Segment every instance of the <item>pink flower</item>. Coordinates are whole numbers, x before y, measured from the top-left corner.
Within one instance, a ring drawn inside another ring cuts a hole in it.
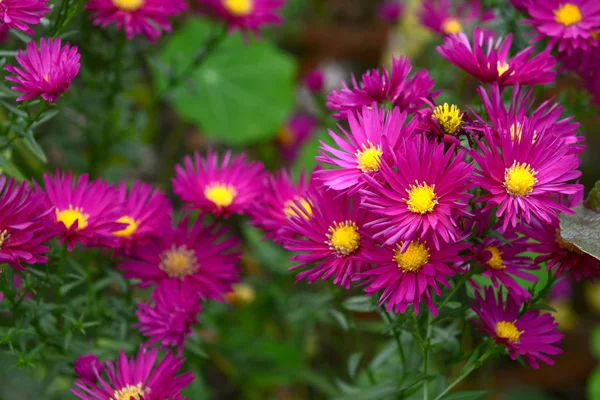
[[[84,354],[77,358],[74,362],[74,369],[79,378],[83,381],[86,381],[93,385],[98,379],[98,377],[103,373],[104,365],[100,361],[96,355],[92,354]]]
[[[18,29],[30,35],[34,35],[34,32],[29,25],[37,25],[46,14],[51,11],[51,8],[47,7],[47,0],[3,0],[0,3],[0,22],[3,26]]]
[[[71,47],[69,43],[62,47],[60,38],[54,39],[50,38],[46,41],[43,37],[40,41],[39,49],[34,41],[29,42],[25,54],[19,49],[16,59],[22,67],[20,68],[8,64],[5,69],[16,76],[9,76],[5,79],[18,84],[11,89],[25,94],[16,99],[22,101],[40,97],[49,102],[53,102],[70,87],[71,80],[78,75],[80,67],[80,56],[77,47]]]
[[[492,10],[483,11],[480,0],[463,0],[459,1],[449,0],[424,0],[419,14],[419,18],[422,24],[433,31],[442,35],[448,35],[454,33],[462,32],[466,26],[476,23],[486,22],[495,18]]]
[[[214,17],[224,21],[229,27],[230,31],[236,30],[245,31],[250,31],[258,33],[261,27],[265,25],[280,24],[283,20],[278,13],[285,3],[284,0],[198,0],[199,5],[207,10],[205,11]]]

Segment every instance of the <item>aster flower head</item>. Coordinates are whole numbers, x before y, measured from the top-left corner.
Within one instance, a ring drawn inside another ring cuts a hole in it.
[[[516,231],[509,229],[505,232],[484,237],[482,242],[475,247],[475,257],[479,264],[487,268],[482,274],[485,278],[490,278],[493,286],[497,289],[503,287],[507,289],[509,295],[514,297],[517,302],[525,302],[531,299],[531,294],[514,278],[519,278],[529,282],[534,282],[538,280],[537,276],[529,271],[537,270],[539,266],[533,263],[530,258],[520,255],[528,250],[527,242],[527,238],[523,236],[520,237]],[[502,235],[503,239],[498,236]]]
[[[107,361],[104,376],[98,376],[98,383],[93,383],[83,379],[75,380],[75,387],[70,391],[82,400],[129,400],[134,399],[161,400],[175,398],[180,395],[181,390],[187,387],[194,379],[192,372],[187,372],[178,376],[179,369],[183,366],[185,360],[167,353],[157,365],[157,349],[147,349],[141,345],[137,355],[128,359],[124,351],[122,349],[116,363],[116,369],[113,361]]]
[[[129,254],[121,258],[117,267],[125,272],[125,278],[140,279],[140,286],[145,287],[173,278],[188,282],[194,289],[199,297],[204,300],[211,299],[221,301],[223,295],[231,290],[231,285],[239,281],[239,271],[237,264],[240,259],[240,253],[235,250],[239,243],[235,238],[229,236],[227,227],[215,224],[204,225],[202,217],[198,219],[191,228],[188,228],[188,221],[185,217],[177,227],[164,231],[162,236],[144,246],[132,248]]]
[[[297,215],[290,217],[289,227],[291,235],[282,243],[287,250],[297,253],[289,259],[297,263],[290,271],[305,269],[296,276],[297,282],[307,278],[309,284],[319,279],[327,280],[333,277],[333,283],[348,289],[354,276],[368,268],[368,262],[364,261],[363,254],[373,243],[370,237],[370,233],[364,226],[369,220],[369,214],[360,207],[358,197],[347,197],[338,195],[331,191],[323,190],[312,193],[307,199],[310,209],[300,201],[296,201]]]
[[[550,54],[549,48],[534,56],[535,49],[531,46],[524,49],[512,57],[508,56],[512,42],[512,34],[508,34],[505,39],[501,37],[495,38],[493,32],[483,30],[475,27],[472,43],[464,32],[448,35],[444,40],[444,44],[437,47],[438,53],[448,61],[462,69],[482,82],[496,82],[501,86],[513,85],[518,83],[528,85],[549,84],[554,82],[556,73],[553,69],[557,62]]]
[[[600,26],[600,3],[595,0],[533,0],[523,3],[530,17],[522,22],[533,26],[537,34],[532,41],[536,41],[547,38],[549,47],[557,46],[559,52],[565,52],[569,54],[573,51],[580,48],[585,50],[598,45],[594,35]]]
[[[195,322],[201,309],[197,288],[188,280],[174,278],[161,281],[152,292],[150,303],[140,303],[136,312],[139,322],[135,325],[143,335],[150,338],[148,345],[159,342],[162,348],[171,347],[178,347],[180,354],[187,338],[191,333],[192,326]]]
[[[289,230],[287,226],[290,219],[300,213],[305,212],[310,216],[312,213],[312,208],[307,196],[311,187],[315,185],[313,178],[308,183],[302,173],[297,183],[295,182],[290,172],[286,170],[282,170],[268,177],[265,191],[261,197],[260,201],[257,201],[251,209],[250,214],[252,218],[252,224],[265,231],[265,238],[274,240],[280,244],[289,233]],[[296,202],[300,202],[305,211],[296,206]]]
[[[46,14],[51,11],[51,8],[47,7],[47,0],[3,0],[0,4],[0,24],[8,28],[20,30],[27,34],[31,35],[35,34],[29,25],[37,25]]]
[[[319,122],[316,118],[309,114],[301,113],[296,113],[276,132],[275,139],[280,155],[286,164],[292,164],[298,156],[303,144],[313,136],[319,126]]]
[[[0,175],[0,263],[6,263],[17,269],[25,269],[22,264],[47,263],[48,259],[45,255],[50,249],[44,244],[57,233],[47,224],[46,217],[51,211],[51,206],[44,204],[43,196],[31,190],[27,183],[18,183],[13,178],[9,179],[4,175]]]
[[[401,241],[408,243],[414,240],[429,240],[434,248],[439,249],[442,243],[454,242],[459,238],[456,218],[468,215],[467,203],[471,195],[465,192],[471,187],[472,166],[464,161],[465,154],[452,145],[446,150],[444,144],[429,140],[422,135],[407,140],[395,153],[391,163],[382,162],[378,181],[367,175],[369,186],[361,191],[363,200],[362,205],[377,215],[370,225],[377,233],[375,237],[384,236],[386,245],[393,245]]]
[[[327,97],[327,108],[336,111],[335,117],[341,119],[347,119],[349,114],[354,111],[360,111],[365,106],[371,106],[374,102],[381,105],[391,103],[402,111],[410,113],[420,109],[425,103],[426,98],[430,100],[438,96],[440,92],[432,92],[434,81],[429,75],[427,70],[421,70],[409,77],[412,67],[408,58],[401,57],[392,59],[392,68],[390,73],[384,66],[381,71],[375,69],[363,74],[361,84],[357,84],[356,77],[352,77],[353,88],[349,88],[344,81],[340,90],[335,90]]]
[[[57,231],[61,242],[65,242],[70,252],[78,242],[85,246],[100,247],[116,247],[118,243],[113,233],[126,228],[123,223],[116,222],[120,215],[118,215],[118,208],[119,204],[115,202],[116,189],[100,179],[90,182],[87,174],[83,174],[78,178],[74,178],[70,172],[63,174],[56,170],[54,177],[45,173],[43,178],[46,194],[45,203],[46,207],[55,208],[48,218],[49,222]]]
[[[279,13],[280,10],[285,4],[284,0],[198,0],[199,4],[212,16],[225,22],[229,27],[229,31],[239,30],[243,32],[250,31],[258,34],[260,30],[265,25],[279,25],[283,20]]]
[[[577,135],[578,123],[573,121],[573,116],[561,119],[564,108],[550,99],[540,104],[537,108],[533,109],[534,102],[533,89],[525,90],[519,84],[512,89],[512,95],[508,109],[505,105],[499,85],[493,84],[487,92],[483,87],[477,89],[491,124],[491,134],[498,138],[508,136],[511,140],[519,142],[526,136],[530,136],[533,142],[537,141],[538,136],[547,135],[563,142],[569,153],[578,153],[583,151],[586,147],[580,144],[585,138]],[[476,119],[484,126],[488,124],[486,120],[479,115],[475,115]]]
[[[72,80],[79,73],[80,65],[80,55],[77,47],[72,47],[67,43],[61,47],[61,39],[42,38],[38,47],[35,41],[29,42],[25,52],[18,50],[16,58],[22,68],[9,65],[4,68],[15,76],[6,76],[7,80],[18,84],[11,89],[23,93],[16,101],[22,101],[40,97],[49,102],[55,102],[60,95],[68,89]]]
[[[263,165],[258,162],[247,162],[244,154],[233,157],[231,151],[227,151],[220,162],[218,154],[209,149],[205,158],[196,153],[193,157],[185,156],[184,166],[176,165],[176,177],[172,180],[174,193],[178,195],[188,208],[199,209],[204,213],[208,213],[220,216],[228,216],[232,214],[246,214],[251,205],[261,193],[263,186]]]
[[[475,184],[488,192],[477,200],[486,204],[486,209],[491,209],[497,206],[496,216],[502,220],[502,230],[506,230],[509,224],[514,227],[523,222],[530,223],[533,215],[546,223],[552,223],[558,212],[573,213],[558,201],[560,194],[573,194],[581,189],[581,185],[568,183],[581,175],[580,171],[576,170],[580,163],[578,156],[571,153],[561,137],[552,135],[551,131],[537,132],[530,129],[525,129],[517,134],[504,134],[498,138],[493,137],[488,131],[485,135],[486,143],[478,141],[479,151],[472,151],[471,154],[478,166],[474,180]]]
[[[497,297],[492,288],[486,288],[484,297],[477,291],[476,296],[476,303],[471,307],[480,319],[473,321],[481,331],[491,336],[496,344],[505,346],[510,356],[514,361],[519,355],[533,368],[539,368],[538,360],[550,365],[555,364],[551,357],[563,352],[558,346],[564,336],[558,329],[558,325],[550,314],[537,311],[528,311],[519,317],[521,305],[509,295],[504,301],[502,291],[499,291]]]
[[[529,245],[529,250],[540,255],[534,261],[539,264],[546,263],[547,270],[554,269],[557,275],[569,277],[578,282],[583,278],[593,282],[600,277],[600,260],[584,252],[574,244],[563,238],[561,228],[557,218],[550,223],[546,223],[537,219],[532,219],[530,225],[523,228],[525,234],[533,240]],[[583,201],[583,188],[572,195],[566,196],[561,199],[561,204],[570,211]]]
[[[387,0],[379,5],[377,9],[377,14],[380,20],[390,23],[397,23],[402,16],[403,8],[402,3],[398,0]]]
[[[151,185],[136,181],[129,190],[123,180],[119,185],[117,192],[120,215],[116,221],[120,223],[127,224],[123,229],[113,232],[113,235],[117,237],[122,248],[127,251],[131,245],[136,244],[140,245],[154,237],[161,235],[165,229],[171,228],[172,222],[172,208],[171,204],[165,195],[157,189],[153,189]]]
[[[420,121],[419,130],[429,134],[431,136],[440,138],[443,142],[451,144],[460,145],[460,136],[465,135],[471,135],[472,121],[468,113],[461,109],[458,105],[454,104],[445,103],[437,105],[428,101],[429,107],[418,111],[416,114]]]
[[[475,22],[485,22],[494,18],[493,11],[483,11],[480,0],[468,0],[457,2],[450,0],[427,0],[422,3],[422,7],[419,13],[419,18],[422,24],[431,30],[441,35],[446,35],[461,32],[469,25]]]
[[[325,80],[325,76],[322,70],[318,69],[313,69],[307,73],[304,77],[303,82],[306,87],[313,93],[318,94],[323,90]]]
[[[426,241],[415,240],[408,244],[401,242],[393,246],[372,247],[366,251],[364,256],[374,267],[356,276],[355,280],[364,280],[361,284],[369,296],[381,292],[379,299],[380,306],[386,302],[386,311],[391,311],[404,313],[411,304],[418,316],[420,303],[425,302],[433,315],[437,315],[437,309],[432,298],[431,291],[438,296],[442,295],[440,286],[451,287],[447,279],[455,275],[457,268],[463,260],[459,255],[460,252],[469,248],[470,243],[451,243],[437,249]]]
[[[84,354],[77,358],[74,362],[74,369],[77,375],[80,380],[85,381],[92,383],[92,384],[96,382],[98,378],[102,373],[104,366],[95,354]]]
[[[364,175],[373,175],[378,173],[382,162],[391,162],[393,152],[402,144],[404,140],[413,134],[417,120],[413,119],[404,127],[407,117],[406,112],[401,113],[397,107],[387,113],[383,108],[379,109],[375,103],[370,107],[364,106],[360,113],[351,113],[348,117],[350,132],[348,132],[338,125],[345,137],[344,138],[329,130],[329,134],[335,143],[335,147],[322,141],[319,153],[316,160],[326,165],[335,166],[335,169],[323,169],[315,172],[315,176],[320,179],[328,188],[353,194],[366,185]]]
[[[187,8],[187,4],[185,0],[89,0],[85,8],[92,13],[91,17],[94,24],[105,28],[114,23],[118,30],[124,30],[128,39],[132,39],[135,35],[144,35],[149,41],[154,41],[160,36],[162,31],[170,32],[172,28],[168,18],[178,15]]]

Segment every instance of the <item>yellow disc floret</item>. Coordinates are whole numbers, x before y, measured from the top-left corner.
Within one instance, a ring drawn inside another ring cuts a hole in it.
[[[130,12],[136,11],[144,5],[145,0],[112,0],[112,1],[114,5],[115,6],[121,10],[125,11]]]
[[[462,25],[459,20],[458,20],[454,18],[447,18],[442,24],[442,31],[446,34],[448,35],[454,33],[458,33],[462,31]]]
[[[398,268],[405,272],[418,272],[422,267],[426,265],[429,260],[430,256],[429,250],[425,244],[418,241],[412,241],[403,253],[402,250],[403,243],[397,245],[394,256],[394,260],[397,262]]]
[[[505,321],[501,321],[496,324],[496,335],[500,338],[507,339],[511,343],[516,343],[524,332],[525,331],[519,331],[515,324],[513,322]]]
[[[345,256],[352,254],[360,247],[360,235],[358,232],[358,226],[352,221],[346,221],[341,223],[334,222],[333,226],[330,226],[326,235],[328,240],[326,242],[329,246],[329,247],[340,255]]]
[[[536,177],[537,173],[531,166],[530,164],[524,163],[519,163],[515,161],[510,168],[506,168],[504,176],[504,181],[503,185],[508,193],[513,196],[522,197],[527,195],[532,192],[537,181]]]
[[[508,71],[510,67],[508,63],[498,61],[497,66],[498,75],[499,77],[503,75],[506,71]]]
[[[143,388],[141,382],[136,385],[129,385],[124,387],[119,390],[116,390],[110,400],[143,400],[147,397],[150,392],[150,388]]]
[[[366,144],[361,145],[362,150],[358,150],[356,153],[357,167],[363,172],[375,172],[379,171],[381,157],[383,153],[380,145],[374,146],[369,140]]]
[[[565,26],[570,26],[580,22],[582,19],[582,15],[580,10],[578,6],[574,4],[567,3],[560,5],[558,9],[554,10],[555,21]]]
[[[89,215],[83,212],[83,208],[77,207],[73,208],[70,204],[68,209],[63,210],[55,209],[57,221],[61,222],[65,225],[67,229],[71,228],[77,220],[77,230],[84,229],[88,224]]]
[[[420,184],[416,180],[416,185],[409,185],[409,189],[407,189],[408,199],[403,199],[406,201],[408,210],[414,213],[422,214],[426,214],[433,211],[438,202],[438,200],[435,191],[435,185],[429,186],[424,182]]]
[[[220,183],[212,183],[205,187],[204,193],[205,197],[212,202],[219,208],[227,207],[232,204],[237,194],[236,189],[232,185]]]
[[[195,273],[199,268],[195,251],[188,249],[185,245],[177,246],[173,245],[170,249],[163,252],[160,256],[160,260],[159,268],[167,274],[171,278],[175,277],[181,279],[188,275]]]
[[[504,254],[495,246],[488,246],[483,250],[491,252],[491,257],[486,263],[488,266],[494,269],[505,269],[506,267],[504,264],[502,256]]]
[[[461,110],[455,105],[450,105],[447,103],[445,103],[436,107],[433,111],[432,117],[436,119],[446,134],[455,134],[460,127],[462,123],[462,118],[463,118]]]
[[[113,232],[113,236],[124,237],[129,237],[134,234],[137,230],[139,226],[139,222],[131,217],[127,216],[122,216],[124,217],[119,218],[116,222],[127,224],[125,228],[121,230]]]
[[[253,0],[223,0],[223,5],[233,16],[240,17],[246,16],[252,13],[254,7]]]

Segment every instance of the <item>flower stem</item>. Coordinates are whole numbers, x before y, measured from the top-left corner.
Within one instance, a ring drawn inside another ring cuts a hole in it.
[[[427,375],[429,365],[430,341],[432,329],[433,323],[432,325],[431,313],[429,313],[427,319],[427,330],[425,339],[424,350],[424,368],[423,370],[425,375]],[[428,389],[428,381],[425,379],[423,382],[423,400],[429,400]]]
[[[474,270],[471,268],[467,273],[463,274],[463,275],[458,283],[456,284],[452,290],[446,297],[439,306],[438,309],[442,309],[450,300],[460,289],[468,280],[474,273]]]
[[[396,327],[390,315],[385,311],[378,308],[379,313],[387,324],[391,329],[394,337],[396,341],[398,350],[398,354],[402,367],[402,374],[405,375],[406,364],[406,360],[404,352],[401,338],[401,334]]]

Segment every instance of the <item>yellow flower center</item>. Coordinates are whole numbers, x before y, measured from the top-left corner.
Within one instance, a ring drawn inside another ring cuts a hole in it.
[[[10,235],[7,230],[2,230],[0,233],[0,250],[4,244],[10,237]]]
[[[570,3],[566,3],[561,5],[557,10],[554,10],[555,20],[559,23],[565,26],[570,26],[579,22],[582,20],[582,16],[580,10],[578,6]]]
[[[561,234],[561,230],[557,228],[556,235],[556,242],[560,248],[573,253],[578,254],[584,254],[584,252],[574,244],[564,239]]]
[[[505,269],[506,267],[503,262],[502,254],[504,254],[495,246],[488,246],[483,250],[488,251],[492,254],[491,258],[485,263],[491,268],[500,270],[501,269]]]
[[[513,165],[505,170],[504,181],[504,186],[507,192],[513,196],[522,197],[527,195],[532,192],[537,180],[536,176],[537,172],[527,163],[518,163],[514,161]]]
[[[196,272],[199,267],[197,260],[196,254],[193,250],[189,250],[184,244],[178,247],[174,245],[170,249],[163,252],[160,256],[161,262],[160,260],[159,268],[166,273],[171,278],[175,277],[181,279]]]
[[[508,63],[498,61],[497,66],[498,75],[499,77],[503,75],[510,67]]]
[[[360,237],[357,225],[352,221],[346,221],[341,223],[334,222],[334,225],[329,227],[327,236],[328,240],[326,242],[330,247],[330,249],[335,251],[340,255],[346,256],[355,252],[360,247]]]
[[[237,194],[237,192],[233,186],[231,185],[219,183],[210,183],[205,189],[204,194],[207,199],[213,202],[218,208],[227,207],[232,204]]]
[[[286,126],[284,126],[277,130],[276,135],[276,139],[278,143],[279,143],[285,147],[291,147],[294,143],[294,136],[290,129]]]
[[[525,331],[519,331],[515,324],[513,322],[505,321],[501,321],[496,324],[496,335],[501,338],[507,339],[512,343],[516,343],[524,332]]]
[[[62,222],[68,230],[77,220],[77,230],[83,229],[88,226],[88,221],[89,215],[84,213],[82,209],[78,207],[74,208],[70,204],[68,209],[60,211],[57,209],[55,210],[57,222]]]
[[[454,33],[458,33],[462,31],[462,26],[459,20],[454,18],[448,18],[443,22],[442,27],[442,31],[446,34],[448,35]]]
[[[284,213],[288,219],[294,217],[301,216],[308,220],[313,214],[311,205],[309,201],[303,198],[298,198],[286,201],[284,205]],[[302,207],[299,207],[295,202],[299,202]]]
[[[253,0],[223,0],[223,4],[226,9],[234,16],[241,17],[249,15],[253,10],[254,7]]]
[[[424,182],[419,184],[417,180],[416,185],[409,185],[409,189],[407,189],[408,196],[408,200],[402,199],[406,201],[408,209],[413,213],[426,214],[433,211],[438,202],[434,189],[436,185],[430,186]]]
[[[120,218],[115,221],[119,223],[124,223],[128,224],[127,227],[121,230],[113,232],[113,236],[124,237],[129,237],[134,234],[137,230],[139,226],[139,222],[132,218],[128,216],[124,216]]]
[[[403,254],[401,251],[403,243],[398,244],[395,252],[394,259],[398,266],[398,268],[405,272],[417,272],[429,262],[430,255],[429,251],[425,244],[418,241],[412,241]]]
[[[144,400],[150,392],[150,388],[143,388],[141,382],[136,385],[129,385],[119,390],[116,390],[110,400]]]
[[[113,4],[118,8],[124,11],[131,12],[135,11],[142,7],[144,4],[145,0],[112,0]]]
[[[362,150],[356,151],[357,167],[363,172],[376,172],[379,170],[381,159],[383,153],[380,145],[375,146],[368,140],[367,144],[361,144]]]
[[[440,105],[435,108],[432,115],[438,122],[446,134],[453,134],[460,128],[462,121],[462,114],[460,109],[455,105],[450,105],[447,103],[442,104],[444,105]]]

